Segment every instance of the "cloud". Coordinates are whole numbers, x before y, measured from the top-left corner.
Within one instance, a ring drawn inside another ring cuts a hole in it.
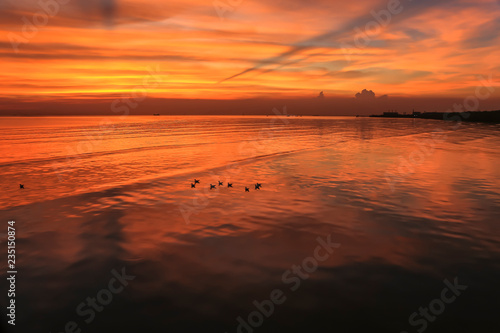
[[[356,93],[355,97],[359,100],[374,100],[376,97],[375,98],[375,94],[372,90],[368,90],[364,89],[360,92]]]
[[[356,48],[354,44],[355,28],[365,29],[366,23],[375,20],[369,12],[385,10],[389,0],[368,0],[360,2],[340,2],[328,0],[271,0],[245,0],[221,21],[210,1],[192,0],[116,0],[110,1],[90,0],[84,5],[81,0],[71,0],[43,26],[38,27],[38,33],[19,45],[19,53],[14,52],[8,33],[23,36],[23,16],[32,21],[33,14],[41,10],[37,0],[0,0],[0,30],[3,36],[0,40],[0,58],[4,63],[0,96],[31,96],[42,99],[49,94],[63,99],[86,93],[109,95],[123,91],[141,77],[144,68],[157,63],[161,64],[168,88],[154,92],[157,96],[191,98],[232,98],[289,96],[315,98],[321,90],[327,91],[326,102],[342,96],[353,104],[364,105],[353,96],[361,87],[391,94],[391,104],[399,96],[458,96],[463,99],[471,93],[478,74],[486,75],[499,68],[494,49],[497,45],[498,9],[496,2],[489,0],[444,0],[450,11],[440,3],[427,0],[401,1],[404,11],[392,17],[391,23],[371,39],[366,48]],[[341,42],[352,46],[352,59],[347,59],[340,47]],[[240,77],[220,85],[213,83],[231,77]],[[474,48],[490,45],[481,52],[475,52]],[[112,32],[102,28],[112,23]],[[42,0],[46,4],[54,1]]]
[[[116,5],[115,0],[79,0],[79,4],[84,10],[84,12],[92,12],[96,10],[101,13],[103,20],[106,25],[112,25],[116,11],[117,3]]]
[[[98,60],[121,61],[125,60],[132,61],[170,61],[189,62],[187,61],[198,62],[208,60],[205,58],[200,58],[188,56],[172,54],[160,54],[146,55],[134,54],[126,55],[128,54],[117,55],[109,54],[105,55],[97,54],[75,54],[35,53],[34,52],[28,53],[24,53],[16,54],[12,52],[0,52],[0,59],[7,59],[9,58],[17,60],[21,59],[44,60]]]
[[[65,4],[51,5],[51,1],[27,0],[21,1],[13,1],[3,4],[0,11],[0,27],[6,27],[10,30],[19,30],[24,23],[23,18],[27,19],[31,22],[34,15],[48,15],[48,20],[47,25],[51,26],[72,27],[92,27],[97,25],[106,26],[113,26],[133,23],[148,22],[156,22],[164,20],[189,5],[174,1],[165,3],[148,0],[144,3],[139,3],[132,1],[104,0],[72,0]]]
[[[434,35],[421,31],[423,30],[420,30],[412,28],[409,28],[404,30],[404,33],[414,41],[419,41],[427,39],[432,37]]]
[[[252,67],[246,69],[238,73],[221,80],[220,83],[230,80],[261,68],[266,65],[273,64],[278,64],[296,54],[311,48],[315,48],[317,43],[327,40],[331,41],[331,45],[341,48],[338,41],[341,37],[352,32],[356,28],[364,27],[369,22],[376,22],[370,11],[367,14],[359,16],[349,21],[340,27],[323,33],[302,41],[291,46],[289,50],[274,57],[268,58],[258,62]],[[437,2],[434,0],[422,0],[406,3],[401,13],[392,16],[390,24],[393,25],[406,19],[416,16],[433,8],[440,7],[447,7],[445,6],[454,0],[444,0]],[[380,1],[378,8],[383,8],[387,6],[387,1]]]
[[[464,46],[467,48],[475,48],[488,47],[494,45],[499,36],[500,24],[500,17],[489,21],[480,25],[473,30],[467,34],[467,37],[464,41]]]
[[[432,74],[431,72],[427,71],[396,69],[380,67],[369,67],[367,68],[361,68],[356,70],[338,71],[332,71],[327,74],[326,75],[347,80],[364,78],[365,79],[369,79],[374,82],[385,84],[402,84],[417,78],[423,78]]]

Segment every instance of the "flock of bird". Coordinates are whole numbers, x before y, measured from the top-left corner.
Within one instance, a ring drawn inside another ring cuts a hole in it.
[[[200,184],[200,180],[194,179],[194,181],[195,182],[191,183],[191,188],[196,188],[196,184]],[[255,186],[255,190],[260,190],[263,184],[257,183],[253,186]],[[210,190],[215,189],[217,185],[210,184]],[[233,184],[228,182],[227,185],[228,188],[232,188],[233,186]],[[218,182],[218,186],[222,186],[224,185],[223,182],[219,181]],[[245,192],[250,192],[250,189],[247,187],[245,187]]]
[[[195,178],[193,183],[191,183],[191,188],[195,188],[197,183],[198,185],[200,182],[200,181],[196,179]],[[262,185],[263,184],[257,183],[253,186],[255,186],[255,190],[260,190],[260,189]],[[210,184],[210,190],[211,190],[216,188],[216,185]],[[233,186],[233,184],[228,182],[227,185],[228,188],[232,188]],[[223,182],[219,181],[218,182],[218,186],[223,186]],[[247,187],[245,187],[245,192],[249,192],[251,190]],[[24,185],[22,184],[20,184],[20,189],[24,189]]]

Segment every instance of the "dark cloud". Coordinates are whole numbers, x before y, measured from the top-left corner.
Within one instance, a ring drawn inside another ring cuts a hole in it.
[[[330,72],[327,74],[326,75],[334,77],[342,78],[347,79],[358,78],[363,77],[367,74],[359,70],[350,70],[346,71],[340,71]]]
[[[10,42],[0,42],[0,59],[30,59],[37,60],[41,59],[48,60],[110,60],[149,61],[153,60],[158,61],[186,61],[201,62],[210,61],[210,58],[197,55],[179,54],[174,51],[168,53],[163,51],[151,52],[148,54],[144,54],[133,48],[125,49],[120,50],[119,55],[112,47],[102,46],[86,46],[64,43],[28,43],[23,45],[23,52],[17,53],[12,52],[12,46]],[[236,58],[227,58],[228,61],[248,61],[248,59]]]
[[[433,35],[414,28],[404,29],[404,33],[414,41],[419,41],[431,38]]]
[[[381,68],[375,68],[367,71],[367,75],[377,78],[377,82],[387,84],[403,84],[418,78],[423,78],[432,75],[433,73],[428,71],[414,70],[395,69]]]
[[[30,19],[34,14],[41,13],[45,13],[49,16],[48,25],[53,26],[76,27],[92,27],[97,25],[110,27],[114,25],[143,22],[155,22],[163,20],[179,12],[182,8],[187,7],[187,4],[164,2],[146,5],[138,3],[114,0],[72,0],[65,4],[61,4],[56,7],[42,4],[50,3],[50,1],[27,0],[19,1],[4,2],[0,9],[0,26],[8,26],[11,31],[13,27],[18,26],[20,30],[23,25],[23,17]]]
[[[280,64],[281,62],[298,53],[308,49],[317,47],[317,44],[327,40],[331,41],[331,45],[341,48],[338,41],[346,35],[351,34],[355,28],[363,27],[369,22],[373,22],[375,17],[369,12],[366,14],[355,18],[346,23],[341,27],[337,29],[329,31],[295,44],[291,46],[289,50],[278,55],[258,62],[251,67],[236,74],[219,81],[219,83],[230,80],[245,74],[259,69],[270,64]],[[403,9],[398,15],[392,15],[390,25],[398,24],[397,23],[420,14],[432,8],[441,7],[447,8],[448,5],[463,6],[457,3],[453,0],[444,0],[437,2],[434,0],[418,0],[420,1],[404,2]],[[385,9],[387,5],[387,1],[381,1],[377,7],[381,9]]]
[[[104,24],[109,26],[113,24],[114,18],[115,17],[117,4],[116,4],[115,0],[78,0],[79,4],[84,11],[84,12],[89,13],[96,11],[102,15],[103,20]]]
[[[332,71],[325,75],[344,79],[365,78],[374,78],[372,79],[379,83],[390,84],[402,84],[417,78],[422,78],[431,75],[432,73],[428,71],[418,71],[398,69],[393,69],[377,67],[370,67],[357,70],[341,71]]]
[[[96,48],[94,47],[83,46],[74,44],[60,43],[28,43],[23,46],[23,50],[30,51],[35,51],[42,52],[44,51],[52,53],[62,51],[83,51],[88,50],[86,51],[96,50]],[[4,51],[8,51],[12,50],[12,45],[10,42],[6,42],[0,41],[0,50]]]
[[[140,61],[148,60],[163,61],[197,61],[197,62],[206,60],[207,59],[194,57],[178,55],[168,55],[164,54],[152,55],[140,55],[136,54],[132,55],[104,55],[92,53],[82,54],[74,54],[63,53],[59,54],[47,53],[22,53],[16,54],[12,52],[0,52],[0,58],[27,59],[40,60],[38,59],[51,60],[106,60],[115,61],[119,60]]]
[[[500,25],[500,18],[497,18],[481,25],[468,34],[464,42],[464,46],[467,48],[476,48],[487,47],[493,45],[499,45],[496,41],[499,37]]]
[[[356,93],[355,97],[359,100],[374,100],[376,97],[375,98],[375,94],[372,90],[368,90],[364,89],[360,92]]]
[[[321,9],[336,7],[339,9],[344,9],[345,3],[338,4],[329,0],[275,0],[273,1],[267,1],[266,3],[273,7],[277,8],[281,11],[296,11],[305,9],[309,9],[312,5],[316,8],[323,8]]]

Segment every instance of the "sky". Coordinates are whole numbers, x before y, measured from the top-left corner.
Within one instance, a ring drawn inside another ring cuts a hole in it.
[[[374,92],[374,99],[398,101],[408,108],[417,105],[432,109],[432,104],[444,107],[452,101],[460,101],[474,94],[483,77],[491,81],[488,100],[481,100],[483,107],[500,109],[500,85],[497,77],[500,70],[500,0],[383,0],[343,1],[321,0],[168,0],[0,0],[0,59],[2,66],[0,85],[0,111],[34,109],[38,105],[45,110],[74,106],[84,111],[83,105],[102,101],[107,104],[125,96],[135,96],[138,103],[148,99],[160,105],[164,99],[236,100],[275,99],[286,100],[316,98],[323,91],[325,100],[334,101],[356,100],[363,89]]]

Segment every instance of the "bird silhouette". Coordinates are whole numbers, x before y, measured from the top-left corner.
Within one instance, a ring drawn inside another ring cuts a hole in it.
[[[200,181],[196,179],[194,179],[194,184],[200,183]]]
[[[219,181],[218,180],[218,185],[221,186],[223,185],[223,182]]]
[[[210,190],[216,188],[216,185],[214,185],[210,184]]]
[[[258,190],[260,190],[260,187],[263,185],[259,183],[256,183],[255,185],[255,189]]]
[[[20,189],[24,189],[24,185],[23,184],[19,184],[20,188]]]
[[[245,187],[245,192],[249,192],[249,188],[247,187]]]
[[[191,183],[191,188],[195,188],[195,183]]]
[[[232,189],[232,183],[228,183],[227,185],[228,189],[230,186]]]

